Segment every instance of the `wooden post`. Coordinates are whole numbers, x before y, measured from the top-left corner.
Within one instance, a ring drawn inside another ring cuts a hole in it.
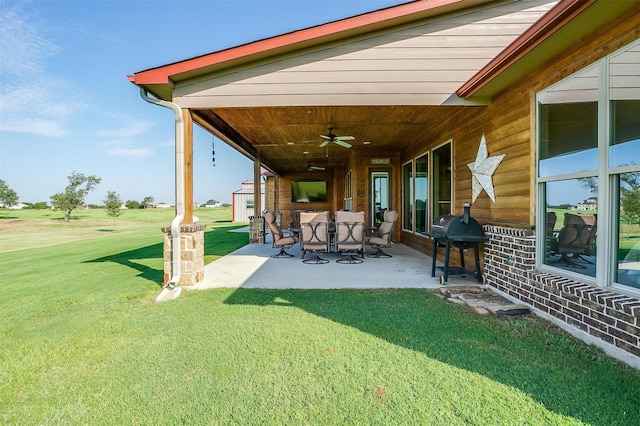
[[[188,109],[183,109],[184,135],[184,162],[183,167],[185,187],[185,207],[184,205],[185,214],[182,224],[193,224],[193,122],[190,110]]]
[[[254,216],[258,216],[261,215],[262,208],[261,201],[261,178],[260,171],[261,167],[260,156],[259,151],[254,161]]]

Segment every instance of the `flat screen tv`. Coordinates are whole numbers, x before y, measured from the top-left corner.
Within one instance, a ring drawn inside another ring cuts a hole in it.
[[[291,201],[297,203],[327,202],[327,182],[319,180],[305,180],[303,181],[295,181],[291,183]]]

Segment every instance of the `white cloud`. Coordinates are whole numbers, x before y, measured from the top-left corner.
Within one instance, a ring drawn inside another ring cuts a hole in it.
[[[67,120],[87,107],[81,92],[71,81],[47,72],[48,61],[62,49],[48,38],[48,24],[35,15],[26,12],[20,4],[3,7],[0,13],[0,49],[2,53],[0,64],[0,71],[2,78],[0,85],[0,114],[2,118],[0,130],[14,132],[28,133],[58,138],[67,134]]]
[[[3,7],[0,16],[0,45],[3,53],[0,68],[3,74],[13,76],[39,74],[45,71],[45,59],[54,55],[61,49],[41,32],[46,28],[46,23],[41,22],[37,16],[27,13],[20,4],[7,7]]]
[[[103,139],[99,144],[109,147],[106,151],[108,155],[112,156],[134,158],[144,158],[154,154],[154,149],[147,147],[148,143],[145,143],[149,138],[147,134],[155,123],[144,120],[135,120],[121,114],[106,114],[117,122],[112,129],[104,129],[96,132],[97,137]]]
[[[65,128],[61,126],[59,122],[50,120],[34,118],[36,119],[24,119],[4,120],[4,117],[0,124],[0,131],[29,133],[44,136],[58,138],[64,137],[68,133]]]
[[[107,153],[112,156],[132,158],[144,158],[152,155],[153,151],[149,149],[141,148],[132,148],[116,147],[108,150]]]
[[[126,126],[118,129],[101,130],[97,132],[97,137],[112,138],[121,139],[125,138],[129,138],[142,135],[148,131],[154,124],[153,122],[142,120],[129,120]]]

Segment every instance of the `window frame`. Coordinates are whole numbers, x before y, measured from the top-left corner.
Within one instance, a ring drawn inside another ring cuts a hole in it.
[[[640,295],[640,289],[622,284],[616,282],[617,256],[613,256],[615,250],[619,250],[616,219],[619,223],[618,212],[618,189],[617,178],[623,173],[640,171],[640,164],[611,167],[609,157],[611,130],[611,90],[610,67],[612,59],[624,53],[640,46],[640,40],[636,40],[561,80],[537,92],[535,98],[536,152],[536,268],[551,273],[594,285],[601,288],[607,288],[636,296]],[[541,113],[540,115],[541,96],[559,86],[565,84],[593,68],[597,68],[598,73],[597,84],[597,123],[598,153],[597,170],[593,170],[540,177]],[[544,264],[545,249],[546,183],[593,176],[598,178],[598,208],[597,212],[598,242],[596,249],[596,272],[595,277]]]
[[[424,238],[429,238],[422,232],[430,232],[432,224],[434,220],[434,180],[434,152],[447,145],[449,146],[451,174],[450,189],[451,198],[449,201],[451,209],[454,204],[455,192],[453,191],[454,175],[454,161],[453,138],[449,138],[443,142],[415,155],[409,160],[402,164],[402,206],[403,210],[402,225],[402,231]],[[417,225],[416,189],[417,160],[426,157],[427,171],[427,194],[426,207],[427,217],[424,231],[415,229]],[[405,221],[405,210],[407,207],[407,185],[410,185],[411,205],[410,219],[411,223],[411,228],[407,227]],[[411,169],[411,176],[409,184],[405,178],[405,168],[410,165]]]

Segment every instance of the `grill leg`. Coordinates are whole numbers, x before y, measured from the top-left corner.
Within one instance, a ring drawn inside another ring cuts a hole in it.
[[[481,269],[480,265],[479,256],[478,244],[474,244],[473,246],[474,252],[476,275],[479,282],[482,282]]]
[[[432,266],[432,277],[435,277],[436,264],[437,252],[438,243],[436,238],[433,238],[433,247]]]
[[[451,243],[450,245],[450,241],[447,237],[446,241],[444,269],[443,268],[444,276],[444,282],[448,282],[449,263],[450,253],[450,249]]]

